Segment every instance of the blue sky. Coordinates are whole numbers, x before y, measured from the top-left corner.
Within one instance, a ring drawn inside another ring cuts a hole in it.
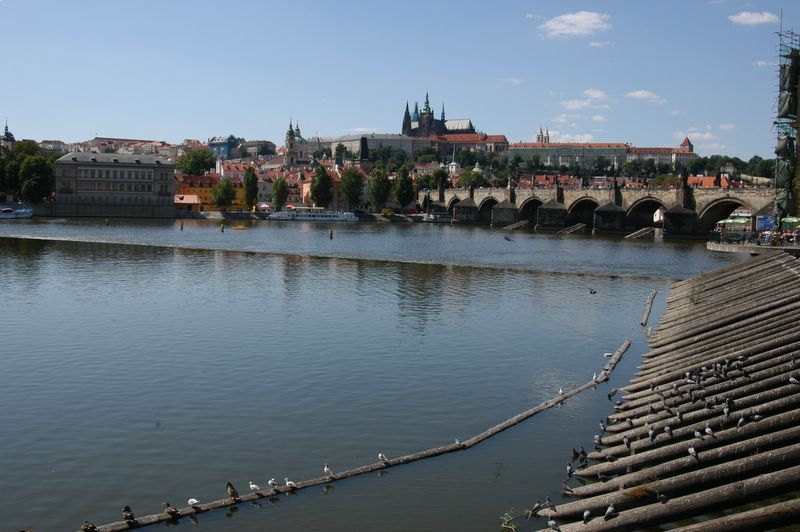
[[[447,118],[471,118],[476,128],[490,134],[505,134],[511,142],[533,140],[539,125],[550,128],[552,141],[628,142],[638,146],[676,146],[689,134],[698,153],[772,157],[779,17],[783,12],[783,28],[800,31],[800,1],[741,2],[737,0],[565,2],[530,1],[391,2],[294,0],[286,2],[158,0],[0,0],[4,56],[0,74],[0,114],[17,138],[87,140],[96,135],[174,141],[232,133],[251,140],[266,139],[281,145],[290,118],[299,122],[304,136],[345,134],[367,131],[399,133],[406,101],[422,103],[427,90],[437,117],[444,102]]]

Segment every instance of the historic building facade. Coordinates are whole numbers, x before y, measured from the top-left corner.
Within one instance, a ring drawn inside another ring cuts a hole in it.
[[[78,207],[76,214],[82,214],[81,207],[87,207],[84,214],[93,215],[99,211],[89,207],[98,206],[106,207],[106,213],[118,212],[123,213],[125,209],[113,209],[117,207],[151,207],[160,208],[167,215],[173,207],[175,184],[175,164],[167,160],[154,156],[107,153],[73,152],[60,157],[54,164],[55,182],[55,205],[70,205]],[[148,212],[155,212],[152,208]]]
[[[415,103],[414,114],[410,114],[408,102],[406,105],[402,126],[402,134],[413,137],[423,137],[462,133],[469,134],[475,134],[475,129],[470,119],[466,119],[446,120],[444,105],[443,103],[440,118],[436,119],[430,105],[428,94],[426,93],[424,104],[422,110],[420,111],[417,103]]]

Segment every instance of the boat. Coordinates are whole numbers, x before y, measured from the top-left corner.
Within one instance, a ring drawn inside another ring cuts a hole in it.
[[[327,210],[321,207],[310,207],[300,206],[296,207],[292,206],[278,212],[270,213],[269,220],[307,221],[330,222],[354,222],[358,221],[357,216],[352,212],[337,211]]]
[[[0,219],[18,219],[31,218],[33,214],[33,209],[25,207],[14,208],[14,207],[5,206],[0,209]]]

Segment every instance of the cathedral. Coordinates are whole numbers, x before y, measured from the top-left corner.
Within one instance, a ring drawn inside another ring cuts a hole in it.
[[[421,111],[415,102],[413,115],[409,110],[409,106],[407,102],[403,119],[402,130],[402,134],[413,137],[420,137],[437,136],[451,134],[471,134],[475,133],[475,129],[470,119],[466,119],[446,120],[444,106],[443,104],[440,119],[436,119],[430,106],[428,94],[426,92],[425,101]]]

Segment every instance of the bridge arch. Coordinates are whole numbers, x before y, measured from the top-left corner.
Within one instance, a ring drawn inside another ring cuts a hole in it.
[[[452,213],[453,211],[454,206],[462,200],[456,195],[453,195],[447,203],[447,208],[448,212]]]
[[[746,202],[741,199],[734,197],[726,197],[714,201],[708,204],[702,211],[698,213],[698,229],[704,231],[708,231],[712,229],[717,221],[729,217],[734,210],[743,208],[748,210],[755,215],[758,213]]]
[[[538,209],[544,202],[534,196],[532,196],[524,201],[520,206],[518,214],[520,220],[528,220],[531,225],[535,225],[538,221]]]
[[[599,202],[594,198],[589,196],[585,196],[574,201],[568,208],[566,219],[567,225],[570,226],[578,223],[582,223],[589,227],[593,227],[594,223],[594,212],[599,206]]]
[[[489,196],[484,198],[478,206],[478,219],[483,222],[490,223],[492,219],[492,208],[499,203],[498,200],[491,196]]]
[[[654,225],[653,218],[656,211],[662,209],[665,211],[670,207],[657,197],[647,196],[636,201],[630,206],[626,212],[625,221],[626,226],[638,228],[650,227]]]

